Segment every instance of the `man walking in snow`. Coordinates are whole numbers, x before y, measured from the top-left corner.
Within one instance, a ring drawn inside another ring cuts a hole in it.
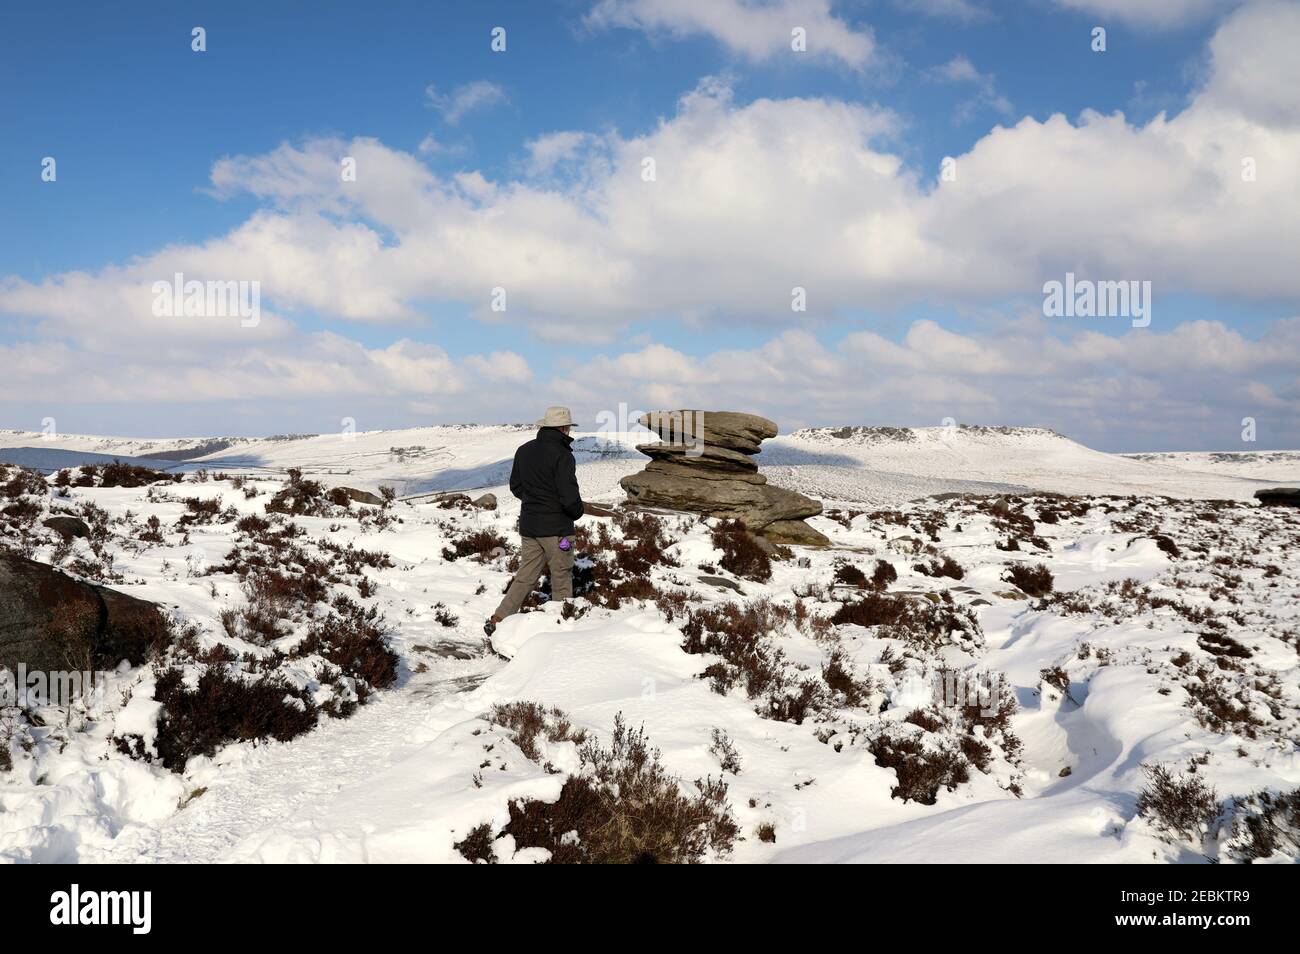
[[[574,521],[583,515],[584,509],[578,486],[570,432],[574,425],[568,407],[552,406],[538,423],[537,436],[516,450],[509,484],[512,493],[522,501],[519,529],[522,543],[519,568],[500,604],[483,627],[489,638],[503,619],[517,612],[545,567],[549,573],[552,599],[565,600],[572,597],[572,578]]]

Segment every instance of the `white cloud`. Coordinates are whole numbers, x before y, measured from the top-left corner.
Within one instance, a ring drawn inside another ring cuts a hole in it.
[[[419,144],[416,150],[423,156],[445,156],[463,154],[466,150],[466,146],[462,143],[447,143],[428,133]]]
[[[550,183],[490,180],[473,171],[443,180],[414,159],[367,140],[285,146],[266,157],[225,159],[214,171],[214,183],[227,192],[240,183],[274,205],[225,243],[252,245],[273,272],[272,299],[358,319],[408,318],[410,300],[436,298],[469,302],[485,318],[546,329],[549,335],[617,334],[620,323],[669,315],[787,320],[792,286],[804,286],[813,315],[842,309],[1033,294],[1068,271],[1103,279],[1151,280],[1157,304],[1173,291],[1214,294],[1246,299],[1300,299],[1300,273],[1289,262],[1300,241],[1300,181],[1287,172],[1300,147],[1300,130],[1287,121],[1285,89],[1271,78],[1292,75],[1284,44],[1264,42],[1268,34],[1286,35],[1294,9],[1246,9],[1224,25],[1215,41],[1208,82],[1183,113],[1134,126],[1120,114],[1023,120],[987,134],[956,160],[956,182],[921,181],[888,148],[900,124],[885,110],[822,99],[760,100],[738,107],[725,87],[710,81],[683,98],[677,114],[635,138],[563,130],[530,143],[532,173],[552,169],[576,156],[584,172],[562,189]],[[359,181],[343,186],[333,173],[337,153],[356,153]],[[960,58],[944,66],[943,75],[980,84],[987,78]],[[510,304],[504,315],[486,311],[492,288],[506,288]],[[1257,165],[1257,181],[1242,182],[1241,163],[1248,156]],[[641,176],[646,157],[655,161],[655,182]]]
[[[932,68],[925,74],[932,79],[941,82],[972,85],[976,87],[976,94],[957,105],[955,117],[958,122],[966,122],[983,108],[990,108],[1003,115],[1009,115],[1014,111],[1011,102],[998,91],[995,75],[980,72],[965,55],[957,55],[947,62]]]
[[[213,186],[224,195],[246,188],[267,205],[233,232],[198,246],[177,246],[97,275],[57,276],[35,286],[13,280],[0,291],[0,308],[60,323],[132,324],[122,289],[183,271],[196,277],[261,278],[264,301],[285,312],[307,310],[358,321],[412,320],[419,300],[459,300],[494,322],[545,329],[549,336],[618,335],[621,323],[667,316],[748,318],[778,325],[789,320],[791,288],[806,288],[810,315],[920,301],[972,301],[1038,293],[1044,282],[1072,271],[1086,278],[1152,280],[1157,304],[1175,290],[1249,299],[1300,299],[1300,274],[1291,261],[1300,241],[1300,181],[1289,172],[1300,149],[1300,129],[1243,112],[1269,102],[1271,70],[1239,62],[1265,53],[1284,60],[1273,68],[1291,75],[1280,43],[1250,49],[1248,30],[1265,33],[1293,11],[1277,11],[1259,23],[1249,9],[1220,32],[1208,83],[1184,113],[1137,127],[1118,114],[1030,119],[992,131],[956,159],[956,182],[923,182],[887,149],[900,124],[888,111],[824,99],[759,100],[738,107],[725,87],[710,80],[683,98],[677,113],[640,137],[553,134],[532,144],[533,163],[544,169],[580,151],[585,171],[564,188],[522,180],[494,181],[473,170],[442,178],[414,157],[369,139],[312,141],[259,156],[225,158],[213,168]],[[356,182],[340,182],[338,161],[345,154],[356,159]],[[489,311],[495,288],[506,289],[507,311]],[[1242,182],[1242,158],[1256,162],[1258,181]],[[645,158],[655,160],[655,181],[641,177]]]
[[[499,85],[486,80],[477,80],[454,88],[450,93],[440,93],[433,84],[425,88],[425,95],[429,105],[439,111],[448,124],[455,125],[466,115],[471,112],[484,109],[507,102],[508,98],[505,89]]]
[[[587,25],[598,28],[622,27],[675,36],[707,35],[748,60],[762,61],[785,55],[800,56],[791,50],[792,30],[802,28],[806,33],[808,56],[835,59],[854,68],[863,68],[876,56],[876,44],[869,29],[856,29],[832,14],[829,0],[612,0],[599,0],[585,18]]]
[[[493,406],[502,409],[525,398],[518,389],[533,378],[527,361],[517,354],[503,350],[454,360],[440,346],[403,339],[383,348],[370,348],[332,332],[296,333],[277,342],[240,341],[236,333],[203,349],[164,350],[140,349],[111,358],[98,348],[62,343],[0,345],[0,361],[8,370],[0,384],[0,402],[8,405],[29,402],[147,406],[160,414],[165,403],[221,404],[262,401],[291,403],[297,400],[353,402],[383,398],[392,410],[433,398],[456,398],[467,412]]]
[[[1220,28],[1210,43],[1212,78],[1203,96],[1206,105],[1240,115],[1253,123],[1292,128],[1300,126],[1300,57],[1295,49],[1300,41],[1300,2],[1273,3],[1269,2],[1245,8]]]
[[[1131,330],[1118,336],[1102,335],[1086,319],[1047,320],[1033,315],[1012,321],[1004,320],[978,333],[959,334],[925,320],[912,323],[899,344],[865,330],[824,345],[806,331],[786,331],[757,348],[690,355],[659,345],[594,359],[553,383],[555,393],[580,394],[588,409],[613,408],[620,400],[632,407],[740,407],[769,415],[787,430],[804,424],[859,423],[938,425],[948,416],[962,423],[1005,423],[1049,426],[1085,442],[1109,444],[1117,439],[1113,421],[1125,420],[1126,449],[1140,449],[1149,440],[1198,447],[1235,440],[1243,414],[1267,421],[1269,441],[1290,447],[1300,442],[1300,425],[1278,392],[1294,401],[1300,391],[1294,369],[1300,365],[1300,317],[1276,322],[1254,341],[1218,322],[1181,322],[1165,332]]]
[[[508,351],[495,351],[487,355],[475,355],[467,357],[464,362],[465,367],[479,379],[495,383],[527,384],[532,378],[532,372],[525,358],[516,353]]]
[[[599,147],[600,138],[590,133],[579,131],[560,131],[541,136],[526,143],[525,147],[529,153],[528,172],[535,176],[551,174],[559,165],[582,160],[589,166],[595,164],[597,160],[594,150]]]
[[[937,78],[950,82],[978,82],[983,78],[965,55],[956,55],[948,62],[933,68],[930,73]]]
[[[1060,7],[1087,12],[1101,18],[1108,18],[1139,26],[1170,28],[1178,27],[1204,20],[1214,15],[1229,11],[1241,4],[1244,0],[1053,0]]]

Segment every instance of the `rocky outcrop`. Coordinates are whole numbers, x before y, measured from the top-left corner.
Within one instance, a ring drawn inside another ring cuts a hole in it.
[[[824,546],[830,543],[829,539],[802,520],[777,520],[762,528],[761,532],[766,539],[777,544],[816,546]]]
[[[1277,487],[1279,488],[1262,489],[1255,492],[1254,496],[1265,506],[1283,506],[1300,507],[1300,488],[1294,487]]]
[[[337,489],[350,500],[359,504],[375,506],[382,506],[384,502],[383,498],[379,495],[365,490],[344,486]]]
[[[151,651],[164,645],[170,637],[169,625],[155,604],[109,589],[76,580],[53,567],[7,553],[0,553],[0,667],[15,669],[20,662],[30,671],[80,671],[113,669],[125,658],[134,666],[144,662]]]
[[[82,519],[69,515],[54,515],[42,521],[44,526],[55,531],[65,540],[70,540],[74,538],[86,538],[89,534],[89,527]]]
[[[652,459],[643,471],[623,478],[620,483],[634,504],[700,513],[716,517],[742,520],[747,528],[778,542],[805,545],[827,545],[831,541],[802,521],[823,511],[821,503],[796,492],[769,485],[753,459],[763,440],[777,435],[777,424],[763,417],[736,412],[683,410],[654,412],[641,416],[640,423],[660,436],[662,443],[638,445],[637,449]]]

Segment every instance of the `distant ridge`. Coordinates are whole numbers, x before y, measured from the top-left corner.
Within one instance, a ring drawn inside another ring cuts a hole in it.
[[[1065,439],[1061,434],[1049,428],[1037,427],[970,425],[919,427],[905,427],[870,425],[802,428],[791,433],[790,437],[814,440],[832,440],[858,444],[901,443],[915,442],[925,437],[929,438],[942,437],[951,431],[961,436],[989,437],[994,436],[1041,437]]]

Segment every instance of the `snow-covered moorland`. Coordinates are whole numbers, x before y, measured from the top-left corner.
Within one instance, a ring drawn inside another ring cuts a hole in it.
[[[805,431],[769,442],[760,460],[772,480],[827,500],[827,513],[811,521],[835,546],[765,554],[734,528],[690,516],[629,511],[618,505],[617,479],[645,462],[626,448],[581,438],[579,476],[587,497],[613,507],[613,514],[581,521],[578,599],[562,607],[543,600],[502,625],[488,648],[480,628],[510,576],[517,504],[499,487],[523,430],[512,428],[432,428],[416,431],[250,442],[219,447],[174,468],[183,479],[104,480],[104,470],[0,474],[0,547],[162,605],[172,617],[175,641],[149,665],[120,668],[84,707],[13,706],[0,710],[0,858],[12,861],[928,861],[1295,861],[1300,757],[1300,512],[1254,505],[1252,475],[1102,455],[1044,431]],[[165,442],[127,449],[109,439],[75,438],[48,448],[29,435],[4,434],[7,446],[153,457],[204,443]],[[394,494],[473,488],[497,493],[495,511],[458,497],[393,498]],[[90,533],[66,543],[42,522],[54,511],[81,516]],[[56,454],[22,462],[49,470],[71,461]]]

